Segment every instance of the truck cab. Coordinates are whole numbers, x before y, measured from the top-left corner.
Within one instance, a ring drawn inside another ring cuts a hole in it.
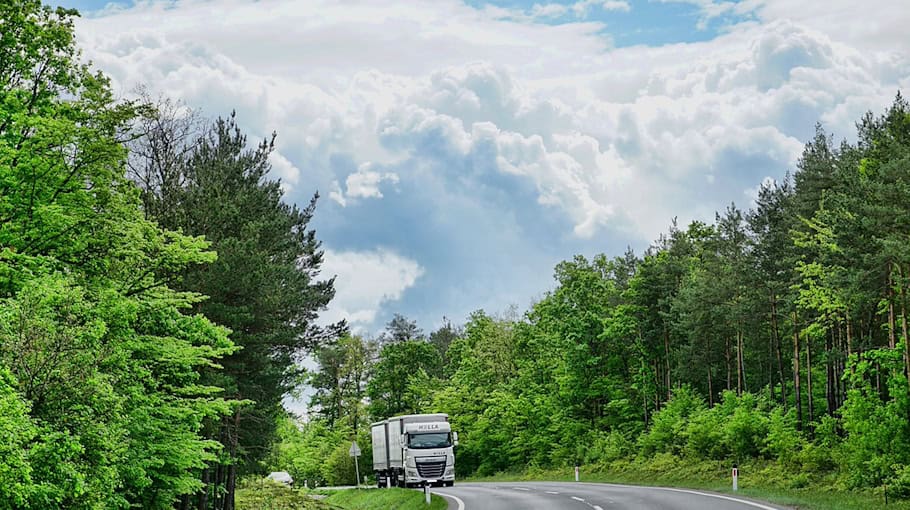
[[[375,423],[371,426],[373,449],[374,469],[379,487],[392,486],[408,487],[427,484],[453,486],[455,477],[455,466],[454,447],[457,443],[457,433],[453,432],[445,414],[428,414],[399,416]]]

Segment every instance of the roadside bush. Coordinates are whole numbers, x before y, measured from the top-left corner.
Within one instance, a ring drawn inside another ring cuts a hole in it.
[[[910,465],[910,425],[907,420],[908,410],[908,390],[906,380],[901,372],[902,360],[898,351],[889,351],[880,353],[867,353],[867,355],[878,355],[883,370],[890,369],[890,376],[888,380],[888,393],[894,396],[893,400],[882,401],[878,393],[863,377],[864,371],[872,369],[869,363],[858,364],[854,375],[855,389],[848,391],[848,396],[841,409],[843,429],[846,435],[839,453],[840,466],[849,487],[876,487],[897,476],[893,465]]]
[[[904,465],[893,465],[892,469],[894,473],[886,482],[886,489],[890,497],[905,499],[910,498],[910,466]]]
[[[688,386],[683,386],[674,390],[672,396],[661,410],[654,414],[651,428],[639,437],[638,444],[641,454],[645,456],[651,456],[657,453],[670,453],[679,454],[687,443],[686,430],[690,416],[703,412],[705,408],[704,400]]]
[[[723,417],[721,413],[717,412],[717,407],[697,413],[692,416],[686,430],[687,441],[686,448],[686,456],[698,459],[710,459],[719,460],[724,459],[730,454],[724,439]]]
[[[591,445],[585,453],[584,459],[586,464],[602,464],[625,458],[627,458],[633,449],[633,443],[623,434],[617,431],[612,431],[608,433],[602,432],[595,435]]]
[[[793,469],[798,468],[799,454],[807,443],[796,428],[793,410],[786,412],[780,408],[774,408],[770,414],[768,420],[768,430],[765,442],[765,452],[768,456],[777,460],[785,467]]]
[[[724,392],[724,404],[721,409],[728,408],[728,402],[733,402],[733,413],[726,419],[724,427],[724,440],[736,462],[742,462],[749,458],[758,457],[764,449],[765,441],[768,431],[768,419],[764,412],[759,408],[759,399],[754,395],[745,392],[739,399],[733,392]]]

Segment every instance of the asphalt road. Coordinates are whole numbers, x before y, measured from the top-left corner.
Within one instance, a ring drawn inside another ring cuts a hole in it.
[[[643,487],[590,483],[552,482],[480,483],[457,483],[454,487],[432,489],[433,493],[446,497],[449,510],[674,510],[785,510],[783,507],[735,496],[717,494],[693,490]]]

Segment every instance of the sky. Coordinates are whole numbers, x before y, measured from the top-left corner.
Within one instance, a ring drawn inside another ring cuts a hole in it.
[[[396,312],[416,320],[426,332],[440,326],[444,316],[459,324],[476,308],[496,314],[514,306],[523,311],[553,287],[553,266],[577,254],[619,256],[629,247],[640,253],[677,219],[682,226],[695,219],[710,221],[731,202],[748,208],[761,182],[793,172],[801,150],[819,121],[838,140],[854,136],[854,124],[865,111],[881,112],[899,91],[910,92],[910,10],[904,0],[742,0],[585,0],[562,2],[451,0],[144,0],[140,1],[56,0],[82,12],[76,31],[84,57],[109,76],[117,93],[127,98],[138,85],[183,102],[210,118],[236,111],[239,123],[254,139],[278,132],[272,172],[283,180],[288,200],[304,205],[317,190],[320,196],[313,224],[325,250],[324,275],[336,277],[337,294],[322,320],[347,319],[355,331],[375,335]]]

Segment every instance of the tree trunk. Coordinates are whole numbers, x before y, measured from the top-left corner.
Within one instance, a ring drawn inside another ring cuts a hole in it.
[[[714,397],[711,367],[709,363],[707,370],[708,389],[709,403],[709,407],[713,407],[714,403],[713,402],[713,395]]]
[[[777,318],[776,297],[772,292],[772,297],[771,306],[772,312],[771,316],[772,328],[776,352],[778,375],[778,381],[780,385],[781,404],[786,408],[787,403],[786,384],[783,367],[781,341]]]
[[[846,319],[846,328],[847,356],[851,356],[853,351],[852,342],[853,333],[852,328],[852,322],[850,317],[849,312],[847,312]]]
[[[726,384],[726,389],[729,391],[732,387],[732,373],[731,358],[732,356],[731,351],[730,340],[728,336],[725,336],[725,357],[727,377]]]
[[[798,321],[796,312],[794,311],[792,316],[793,320],[793,345],[794,347],[792,363],[793,367],[793,374],[795,397],[795,405],[797,412],[797,426],[801,431],[803,422],[800,381],[800,346]]]
[[[661,409],[660,403],[661,383],[660,362],[656,359],[654,360],[655,388],[654,396],[655,400],[655,412]]]
[[[889,339],[889,348],[894,349],[896,345],[896,328],[895,319],[894,300],[893,277],[892,278],[893,268],[889,261],[888,268],[887,292],[888,302],[888,317]]]
[[[664,330],[665,361],[666,374],[665,372],[666,381],[667,399],[669,400],[671,396],[671,392],[672,384],[671,386],[670,363],[669,335],[669,333],[665,325]]]
[[[213,503],[212,507],[216,510],[221,510],[223,497],[220,487],[222,486],[224,479],[224,464],[218,463],[215,470],[215,476],[213,482],[215,489],[213,492]]]
[[[826,380],[826,392],[827,414],[833,416],[836,407],[836,396],[834,366],[834,328],[831,328],[826,337],[826,354],[825,358]]]
[[[811,344],[811,339],[806,337],[806,368],[807,388],[808,419],[810,423],[814,420],[814,407],[813,403],[812,380]]]
[[[743,390],[743,367],[742,344],[742,331],[737,331],[736,341],[737,343],[736,349],[737,359],[737,395],[741,397]]]
[[[847,368],[846,361],[847,363],[847,342],[846,338],[847,324],[845,321],[842,326],[838,321],[837,336],[837,354],[836,363],[834,366],[834,387],[837,391],[835,394],[835,407],[839,408],[844,404],[844,400],[846,393],[844,390],[844,372]]]
[[[647,429],[649,424],[649,417],[647,395],[644,387],[643,389],[642,387],[641,392],[643,406],[643,410],[645,429]],[[642,375],[644,375],[646,365],[643,357],[640,361]]]
[[[202,480],[203,486],[198,499],[198,510],[208,510],[209,506],[208,496],[210,485],[210,472],[209,468],[204,468],[202,472]]]
[[[229,429],[230,451],[230,463],[227,467],[227,477],[225,481],[225,498],[223,510],[234,510],[235,506],[236,472],[236,463],[238,448],[241,416],[240,411],[236,411],[233,418],[233,428]]]
[[[775,377],[773,366],[774,366],[773,343],[773,335],[769,337],[768,352],[768,368],[767,372],[768,378],[768,385],[770,397],[773,402],[776,398],[776,390],[774,382],[774,375]]]
[[[907,310],[904,283],[904,277],[902,267],[898,264],[899,283],[898,281],[900,295],[901,317],[902,334],[904,346],[904,367],[905,377],[910,377],[910,337],[908,337]]]

